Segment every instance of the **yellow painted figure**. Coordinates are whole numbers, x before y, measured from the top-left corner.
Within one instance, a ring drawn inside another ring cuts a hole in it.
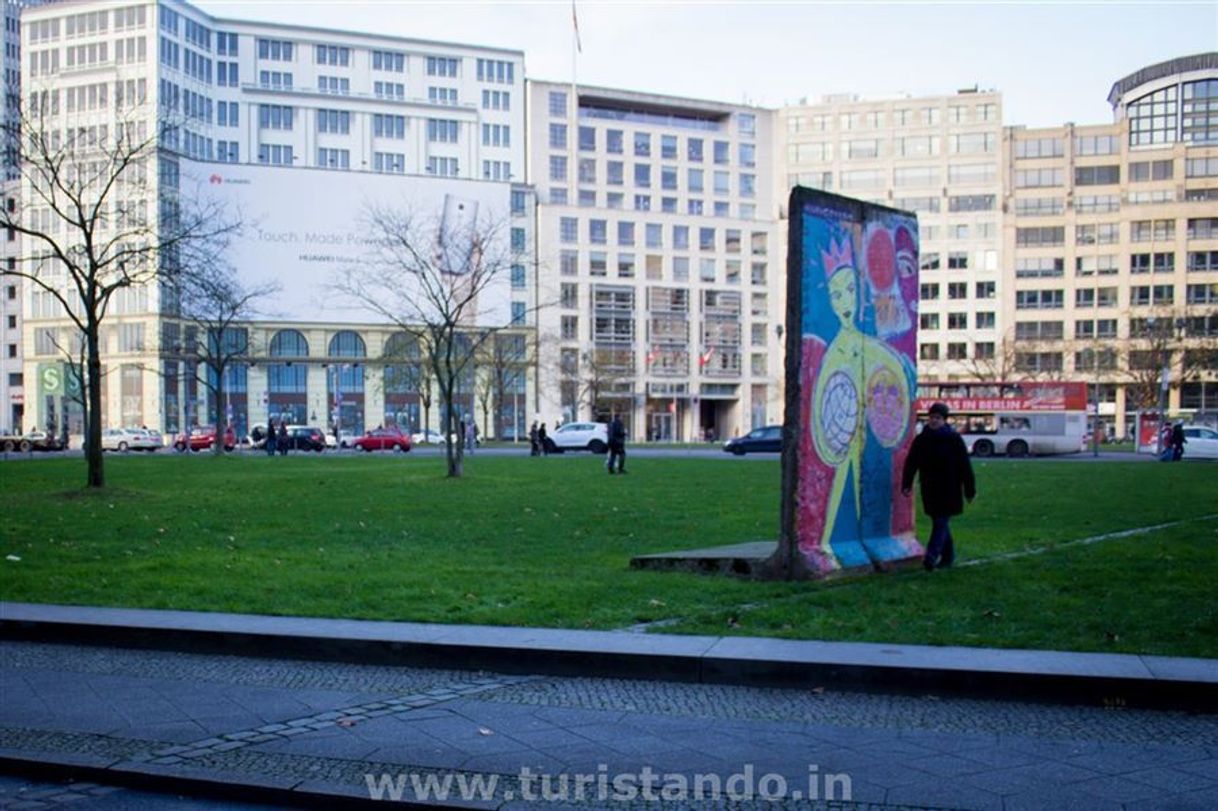
[[[908,427],[909,384],[900,356],[883,341],[861,332],[856,325],[859,297],[857,272],[847,253],[834,251],[838,259],[828,281],[830,305],[840,322],[840,329],[827,347],[813,394],[812,409],[812,430],[816,451],[825,464],[833,468],[832,486],[826,504],[827,514],[820,544],[823,551],[831,557],[830,543],[847,480],[852,476],[855,513],[861,516],[862,460],[867,434],[864,418],[883,447],[892,448],[899,444]]]

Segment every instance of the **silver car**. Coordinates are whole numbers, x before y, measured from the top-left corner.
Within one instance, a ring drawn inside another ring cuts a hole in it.
[[[155,451],[163,445],[159,433],[142,428],[110,428],[102,431],[101,446],[103,451],[111,451],[126,452],[130,450]]]
[[[1186,442],[1183,459],[1193,458],[1218,459],[1218,430],[1201,425],[1183,427]]]

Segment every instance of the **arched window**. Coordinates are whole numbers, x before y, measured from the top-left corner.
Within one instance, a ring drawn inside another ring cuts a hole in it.
[[[268,366],[268,388],[270,394],[303,394],[307,392],[307,365],[303,363],[294,363],[290,360],[286,363],[273,363]],[[270,342],[269,353],[272,358],[297,359],[306,359],[309,353],[308,342],[298,330],[285,329],[276,333]]]
[[[283,357],[302,358],[307,357],[309,353],[308,342],[298,330],[285,329],[276,333],[271,342],[269,354],[273,357]]]

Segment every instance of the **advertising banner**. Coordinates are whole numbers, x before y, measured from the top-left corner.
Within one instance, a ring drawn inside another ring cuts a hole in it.
[[[338,293],[334,287],[346,271],[366,264],[377,251],[378,232],[368,223],[370,206],[378,206],[436,225],[437,234],[462,234],[475,224],[494,225],[496,238],[504,241],[486,252],[507,255],[508,228],[502,227],[509,213],[510,184],[436,177],[237,164],[200,163],[182,160],[181,189],[219,200],[229,213],[243,222],[242,232],[234,238],[229,258],[246,286],[275,282],[280,288],[271,301],[260,302],[260,309],[278,320],[357,323],[383,323],[386,318],[359,301]],[[510,322],[510,274],[505,270],[488,291],[478,296],[480,326],[501,326]],[[458,268],[469,259],[468,241],[437,239],[433,250],[451,267]]]

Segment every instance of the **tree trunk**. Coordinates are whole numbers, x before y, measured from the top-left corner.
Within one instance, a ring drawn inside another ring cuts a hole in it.
[[[215,434],[213,448],[213,454],[219,456],[223,454],[227,431],[227,415],[224,406],[224,364],[220,364],[212,370],[217,372],[217,382],[214,390],[216,402]]]
[[[101,423],[102,408],[101,397],[101,382],[102,378],[99,345],[99,326],[91,315],[88,321],[88,327],[86,331],[87,353],[87,397],[88,401],[86,438],[87,486],[93,488],[101,488],[105,486],[103,454],[100,439],[102,430]]]
[[[445,437],[447,461],[447,477],[452,478],[461,478],[463,474],[463,446],[464,438],[460,435],[459,426],[459,421],[455,418],[451,393],[445,394],[447,416],[445,428]]]

